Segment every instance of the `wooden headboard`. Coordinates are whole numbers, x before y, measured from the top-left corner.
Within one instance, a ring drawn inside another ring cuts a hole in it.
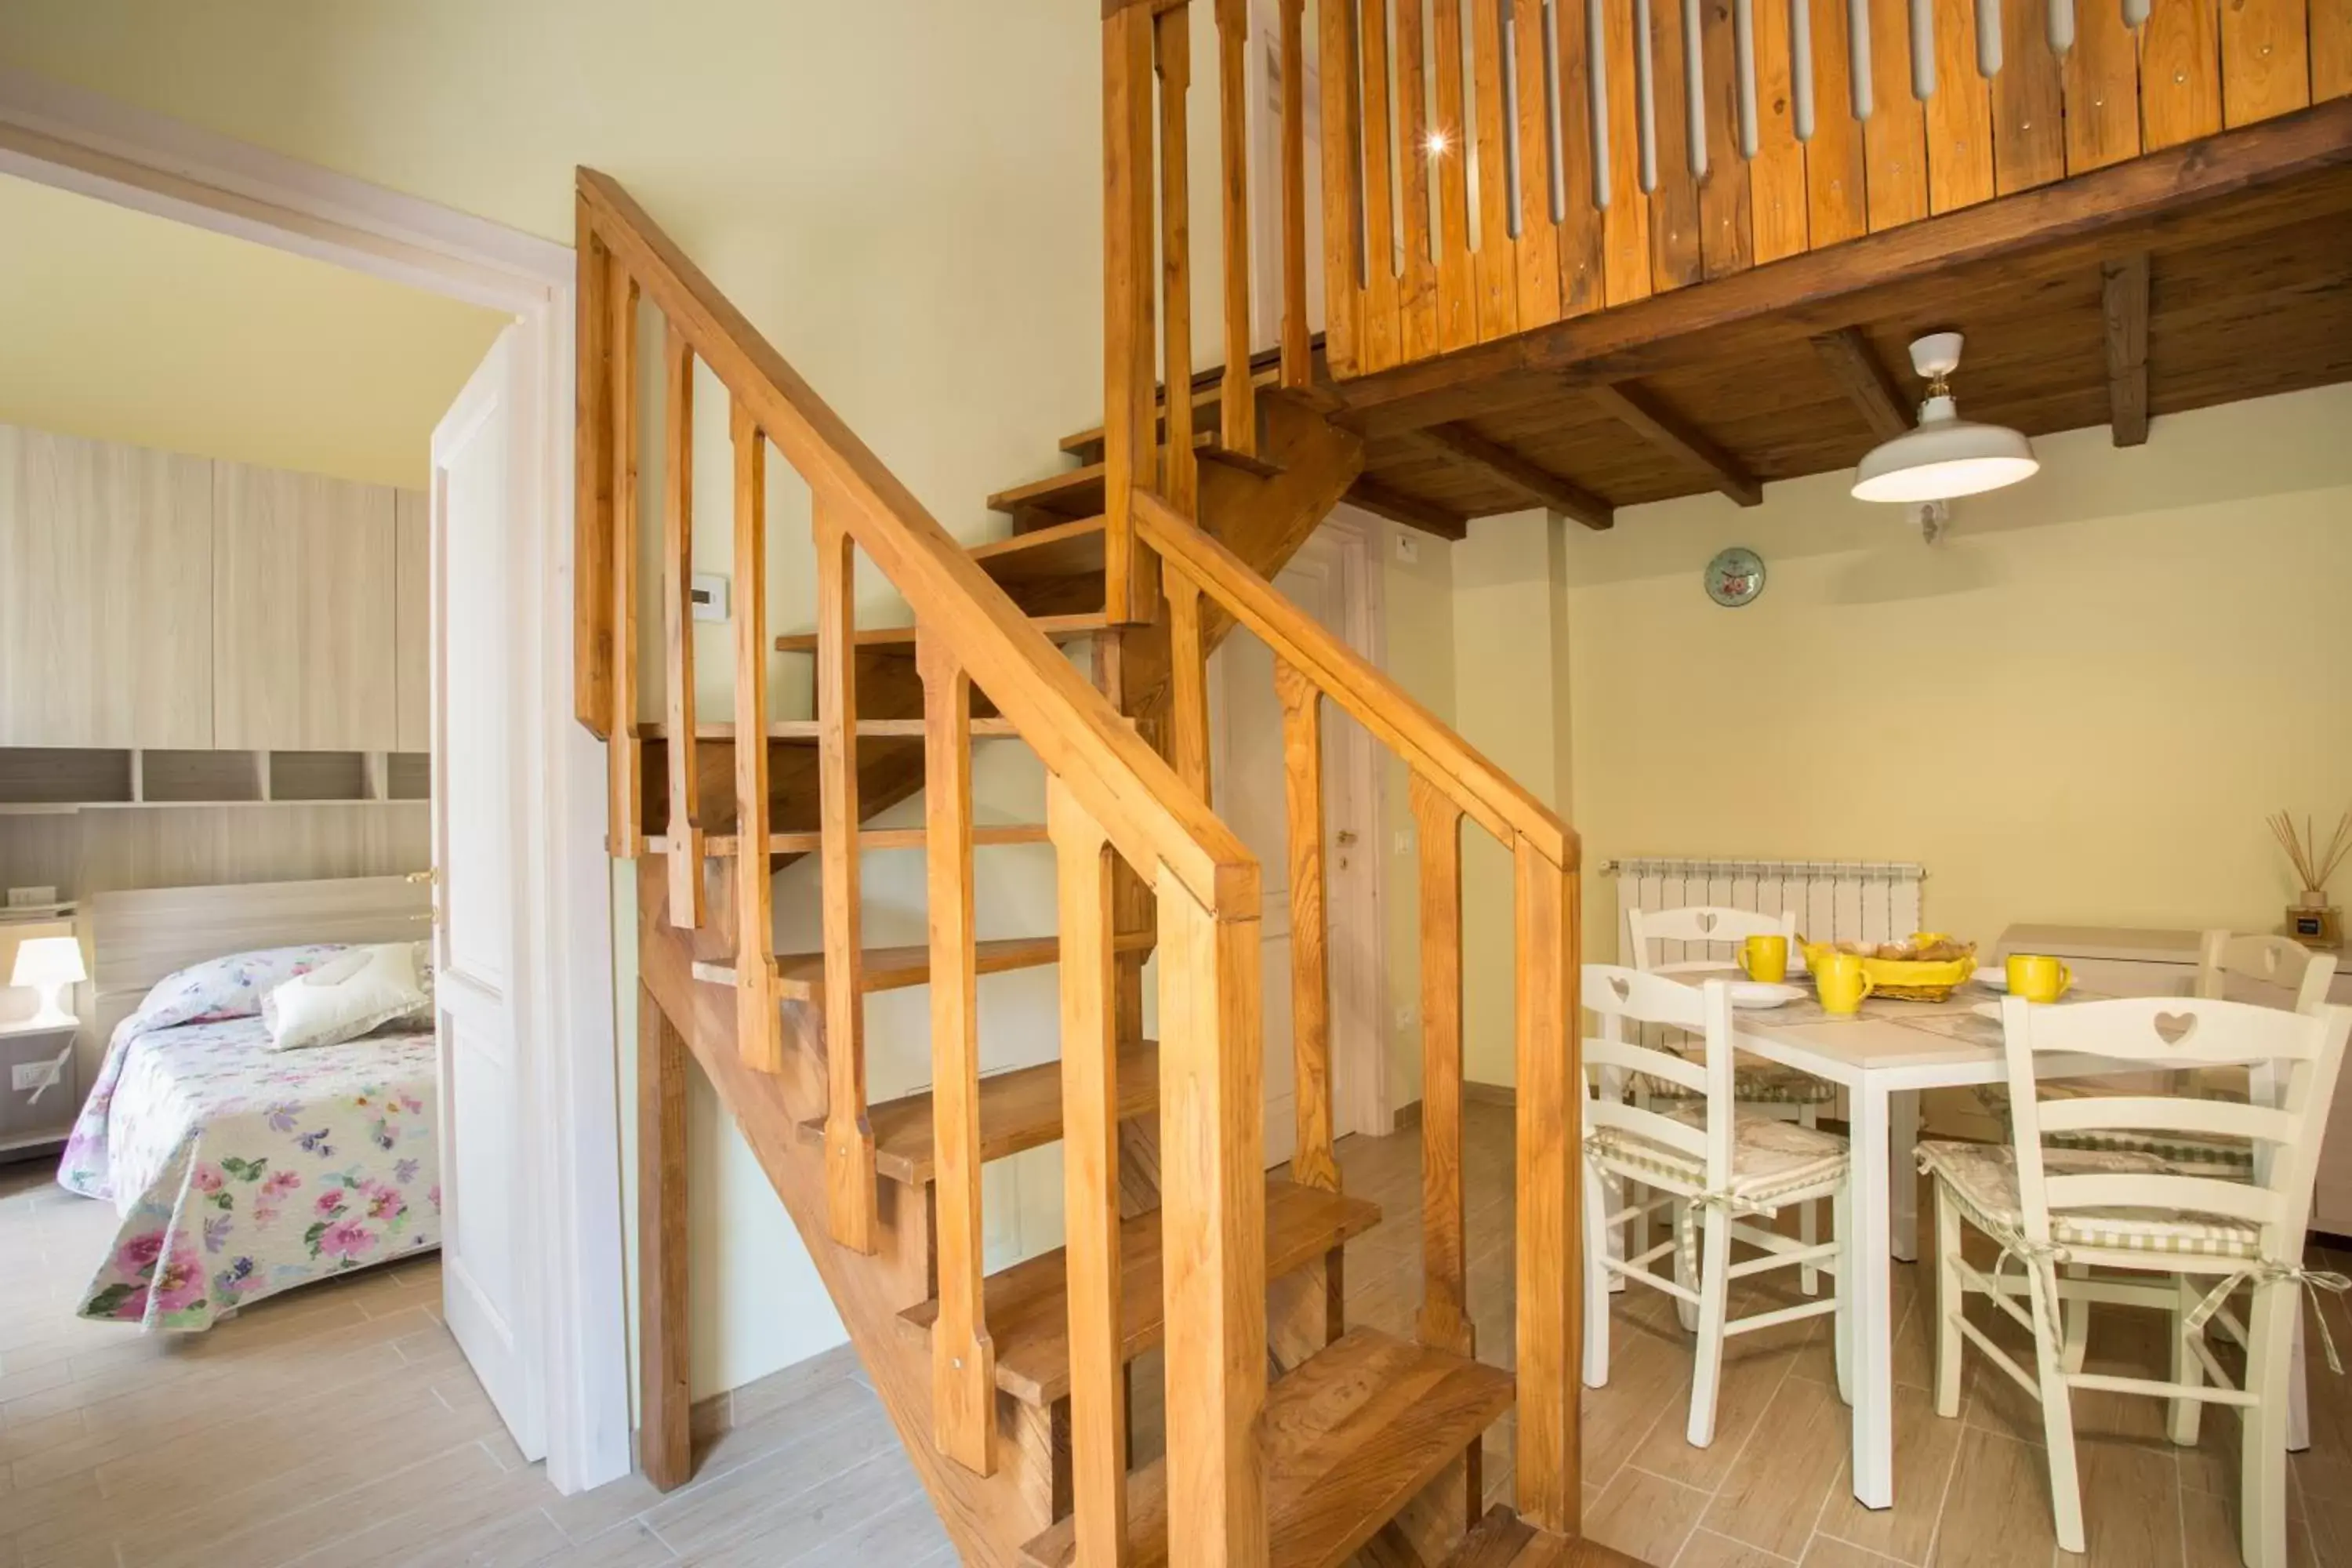
[[[194,963],[241,952],[309,942],[377,942],[422,940],[430,933],[430,888],[404,875],[364,878],[176,888],[98,894],[90,902],[92,999],[97,1041],[102,1044],[157,981]]]

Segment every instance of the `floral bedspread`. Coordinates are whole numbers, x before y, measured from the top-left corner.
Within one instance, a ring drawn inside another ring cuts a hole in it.
[[[177,1331],[202,1331],[238,1306],[332,1275],[438,1246],[440,1194],[435,1110],[436,1051],[431,1033],[374,1037],[341,1045],[273,1053],[257,1016],[142,1031],[135,1023],[118,1033],[73,1132],[58,1178],[69,1191],[113,1202],[124,1223],[78,1308],[81,1316]]]

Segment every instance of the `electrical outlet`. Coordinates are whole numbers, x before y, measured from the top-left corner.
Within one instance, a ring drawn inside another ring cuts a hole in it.
[[[27,1093],[43,1089],[58,1081],[62,1064],[54,1061],[16,1064],[12,1068],[10,1088],[13,1092]]]
[[[729,579],[725,574],[698,573],[690,575],[689,595],[692,605],[692,617],[698,621],[725,622],[729,617]]]
[[[1399,527],[1394,535],[1395,558],[1400,563],[1413,564],[1418,562],[1418,540],[1411,531]]]
[[[1414,828],[1408,826],[1395,830],[1393,853],[1398,857],[1409,857],[1413,854],[1415,847]]]

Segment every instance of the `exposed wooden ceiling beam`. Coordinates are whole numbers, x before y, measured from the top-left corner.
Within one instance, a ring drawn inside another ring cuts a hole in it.
[[[1566,478],[1542,468],[1517,452],[1458,423],[1435,426],[1414,433],[1415,438],[1457,462],[1476,470],[1538,503],[1571,518],[1596,531],[1613,527],[1613,507]]]
[[[1467,520],[1464,515],[1417,498],[1407,496],[1372,479],[1360,476],[1351,485],[1343,500],[1386,519],[1454,542],[1466,538]]]
[[[1339,389],[1349,406],[1386,431],[1433,422],[1417,416],[1412,404],[1517,372],[1572,372],[1581,378],[1612,380],[1648,373],[1667,342],[1701,342],[1712,332],[1773,315],[1822,317],[1859,294],[1917,278],[1935,269],[2027,253],[2098,232],[2149,224],[2180,210],[2352,160],[2352,96],[2158,151],[2054,184],[1984,202],[1707,282],[1703,288],[1679,289],[1343,383]]]
[[[1884,363],[1860,329],[1851,326],[1811,339],[1823,363],[1862,413],[1876,438],[1883,441],[1903,434],[1911,427],[1911,420]]]
[[[2142,251],[2103,263],[2103,301],[2105,359],[2113,445],[2120,447],[2143,444],[2148,437],[2149,395],[2147,360],[2150,303],[2150,257]]]
[[[1761,504],[1761,483],[1739,461],[1633,381],[1599,384],[1590,391],[1601,407],[1656,447],[1706,473],[1717,489],[1744,508]]]

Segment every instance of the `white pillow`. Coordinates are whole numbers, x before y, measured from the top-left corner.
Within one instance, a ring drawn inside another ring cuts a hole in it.
[[[315,969],[275,987],[263,998],[262,1016],[270,1037],[270,1049],[280,1050],[341,1043],[360,1037],[391,1021],[430,1006],[430,998],[419,984],[413,944],[403,942],[356,947]]]

